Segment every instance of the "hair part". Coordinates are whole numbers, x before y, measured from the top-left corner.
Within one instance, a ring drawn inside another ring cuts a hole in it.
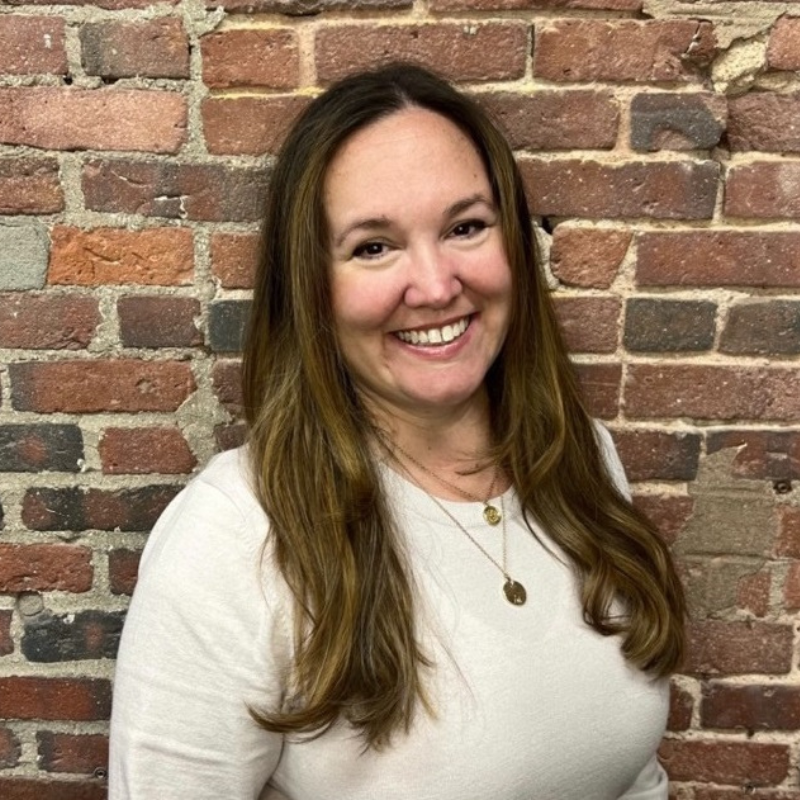
[[[292,711],[255,714],[265,728],[278,732],[317,735],[342,718],[362,732],[366,747],[383,747],[395,732],[408,729],[419,706],[434,714],[434,704],[426,690],[425,672],[432,664],[418,644],[412,578],[373,458],[371,443],[377,433],[341,359],[334,330],[329,277],[328,233],[323,194],[327,169],[341,146],[359,130],[405,108],[418,107],[443,115],[466,133],[484,162],[498,209],[514,287],[508,336],[487,377],[495,445],[492,453],[512,480],[529,524],[535,519],[569,556],[579,576],[584,617],[601,635],[619,635],[623,654],[637,667],[663,677],[682,660],[684,599],[667,550],[650,523],[617,493],[604,465],[592,421],[583,404],[541,272],[521,176],[508,143],[477,104],[425,69],[408,64],[398,64],[342,79],[310,104],[290,131],[273,171],[243,365],[243,394],[249,430],[249,451],[258,497],[269,518],[274,558],[295,599],[295,649]],[[613,600],[621,599],[629,612],[623,620],[609,617]]]

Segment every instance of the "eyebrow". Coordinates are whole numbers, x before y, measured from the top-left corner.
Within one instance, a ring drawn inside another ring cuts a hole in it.
[[[334,247],[340,247],[350,234],[358,230],[366,231],[383,229],[391,224],[390,219],[384,215],[357,220],[346,227],[334,241]],[[476,204],[483,204],[495,211],[495,202],[481,193],[477,193],[466,198],[457,201],[447,208],[444,215],[445,219],[451,219]]]

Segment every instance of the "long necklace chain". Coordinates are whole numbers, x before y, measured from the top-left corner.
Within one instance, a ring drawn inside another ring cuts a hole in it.
[[[484,499],[454,484],[432,471],[396,443],[392,443],[391,446],[419,469],[443,485],[455,491],[467,499],[484,504],[483,517],[488,524],[495,526],[500,523],[503,518],[503,514],[496,506],[489,502],[492,497],[500,472],[500,464],[496,465],[486,499]]]
[[[507,535],[504,502],[502,494],[500,499],[501,509],[498,513],[497,521],[489,524],[495,525],[502,520],[502,563],[498,562],[455,516],[446,507],[440,500],[423,488],[419,482],[409,470],[401,463],[400,465],[413,481],[439,508],[484,556],[499,570],[505,579],[502,587],[503,593],[508,602],[515,606],[523,605],[527,598],[527,593],[523,585],[511,577],[508,571]],[[423,467],[395,444],[397,450],[426,473],[433,475],[430,471]],[[484,502],[478,498],[462,492],[476,502]],[[490,495],[496,481],[497,475],[497,470],[490,490]],[[393,460],[397,461],[396,455]]]

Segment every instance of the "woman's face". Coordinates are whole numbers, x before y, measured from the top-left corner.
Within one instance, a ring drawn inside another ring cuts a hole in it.
[[[508,327],[512,278],[504,247],[499,216],[484,165],[471,141],[449,120],[429,110],[410,108],[395,113],[357,132],[344,144],[331,163],[325,178],[324,197],[330,241],[331,281],[336,336],[347,367],[368,406],[392,414],[429,416],[462,410],[466,403],[483,402],[485,375],[501,349]]]

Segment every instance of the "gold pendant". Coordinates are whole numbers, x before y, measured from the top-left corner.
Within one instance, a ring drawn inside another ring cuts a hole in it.
[[[502,520],[502,516],[496,507],[490,504],[486,504],[483,511],[483,515],[486,522],[494,527]]]
[[[527,596],[525,588],[518,582],[508,577],[503,587],[503,590],[506,598],[512,605],[522,605],[526,602]]]

